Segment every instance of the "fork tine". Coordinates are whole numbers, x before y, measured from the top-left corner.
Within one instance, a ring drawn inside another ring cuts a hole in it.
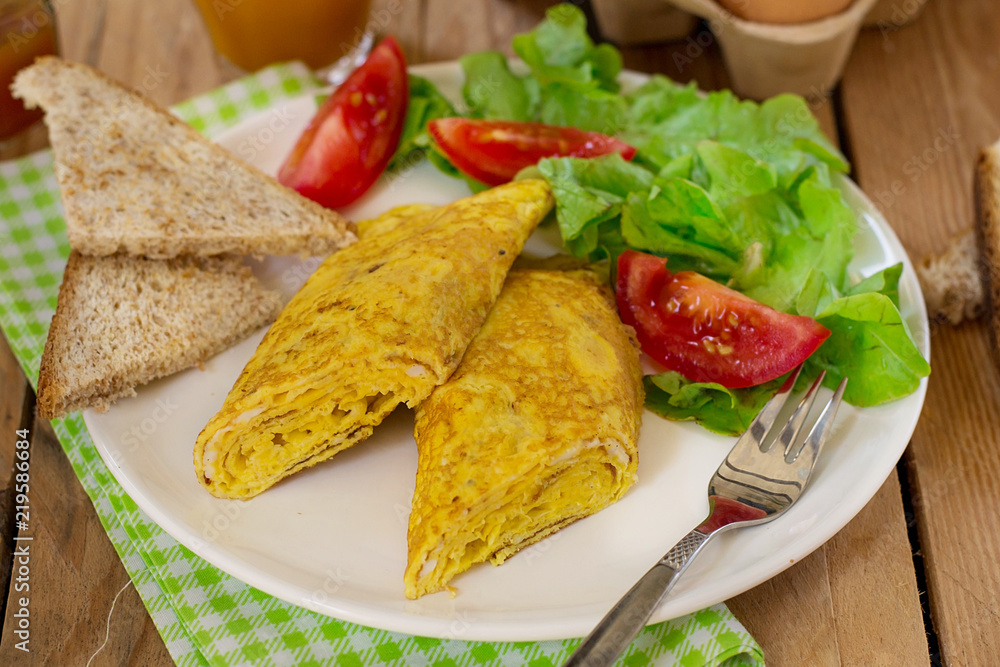
[[[733,447],[734,452],[749,446],[760,448],[767,434],[771,429],[775,420],[787,401],[802,369],[800,364],[778,391],[761,410],[744,433]]]
[[[801,448],[791,456],[786,456],[786,462],[791,463],[801,458],[800,467],[804,471],[807,467],[810,474],[817,461],[822,448],[832,427],[837,412],[847,385],[847,377],[843,378],[831,399],[826,405],[812,427]]]
[[[812,406],[825,375],[823,370],[801,400],[794,412],[780,432],[772,447],[779,447],[780,454],[787,458],[792,446],[800,432]]]

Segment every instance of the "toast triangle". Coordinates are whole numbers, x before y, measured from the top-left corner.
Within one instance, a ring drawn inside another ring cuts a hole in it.
[[[39,415],[49,420],[89,406],[104,412],[116,398],[135,395],[135,387],[201,363],[275,318],[281,307],[279,294],[265,290],[238,256],[225,256],[205,258],[187,256],[163,260],[140,258],[120,254],[103,257],[86,256],[74,251],[70,256],[60,288],[57,305],[43,353],[39,376],[37,402]]]
[[[290,255],[326,255],[357,240],[352,225],[337,214],[296,193],[226,151],[139,93],[129,89],[88,66],[47,55],[17,74],[11,90],[30,107],[43,107],[55,159],[55,170],[62,193],[70,245],[81,254],[103,256],[121,252],[158,259],[188,254],[207,256],[224,253]]]

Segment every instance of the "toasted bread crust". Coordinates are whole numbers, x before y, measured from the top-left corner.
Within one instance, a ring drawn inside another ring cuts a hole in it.
[[[153,260],[120,255],[93,257],[72,252],[60,288],[57,307],[46,341],[39,374],[37,406],[40,417],[52,419],[89,406],[104,412],[117,398],[135,395],[135,387],[201,363],[275,318],[282,305],[278,294],[265,290],[238,257],[188,258]]]
[[[39,416],[49,419],[64,415],[67,411],[60,398],[67,393],[55,359],[55,349],[57,341],[65,337],[69,329],[67,309],[58,306],[51,322],[40,365],[36,403]],[[77,300],[77,278],[79,267],[79,254],[71,252],[59,289],[58,304],[69,303]]]
[[[296,193],[229,153],[141,94],[126,87],[91,67],[50,56],[41,58],[18,74],[11,89],[29,105],[44,107],[55,156],[55,168],[66,212],[67,232],[72,247],[84,254],[103,256],[120,252],[158,258],[192,254],[206,256],[224,253],[324,255],[356,241],[353,225],[337,214]]]
[[[984,310],[983,283],[980,274],[980,254],[976,231],[971,226],[968,230],[952,238],[948,243],[943,252],[930,254],[921,259],[915,266],[930,318],[936,320],[944,320],[955,326],[963,321],[979,318]]]
[[[979,270],[984,288],[987,317],[992,332],[994,351],[1000,359],[1000,148],[995,144],[981,150],[976,169],[974,181],[974,197],[976,213],[976,226],[981,258]]]

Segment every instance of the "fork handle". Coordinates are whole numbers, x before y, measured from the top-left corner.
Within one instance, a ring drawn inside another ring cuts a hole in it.
[[[632,642],[688,564],[712,535],[696,529],[689,533],[643,576],[608,613],[571,655],[563,667],[605,667],[613,664],[615,660]]]

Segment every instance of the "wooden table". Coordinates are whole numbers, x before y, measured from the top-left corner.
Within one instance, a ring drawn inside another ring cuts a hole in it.
[[[769,665],[991,665],[1000,660],[1000,513],[996,509],[1000,488],[1000,367],[990,348],[987,327],[983,321],[933,328],[933,370],[923,414],[901,463],[867,507],[825,546],[772,580],[729,601],[732,610],[765,648]],[[891,25],[862,33],[836,95],[815,105],[816,114],[853,163],[855,180],[877,201],[913,259],[937,249],[972,222],[971,175],[977,148],[1000,137],[1000,15],[993,0],[931,1],[917,24],[905,27]],[[34,397],[4,340],[0,342],[0,470],[10,471],[16,428],[30,429],[33,512],[32,654],[14,651],[12,604],[5,608],[0,664],[84,664],[110,635],[93,665],[167,665],[172,661],[46,421],[34,418]],[[195,7],[187,2],[77,0],[58,4],[63,55],[97,66],[113,77],[137,86],[150,69],[167,75],[149,94],[166,105],[215,87],[225,81]],[[509,52],[509,37],[536,24],[548,3],[523,0],[424,0],[417,2],[377,1],[375,5],[381,32],[395,33],[412,63],[454,58],[469,51],[496,48]],[[711,89],[728,85],[718,51],[707,33],[683,42],[623,50],[627,67],[660,73]],[[0,480],[2,527],[0,582],[11,596],[12,474]]]

